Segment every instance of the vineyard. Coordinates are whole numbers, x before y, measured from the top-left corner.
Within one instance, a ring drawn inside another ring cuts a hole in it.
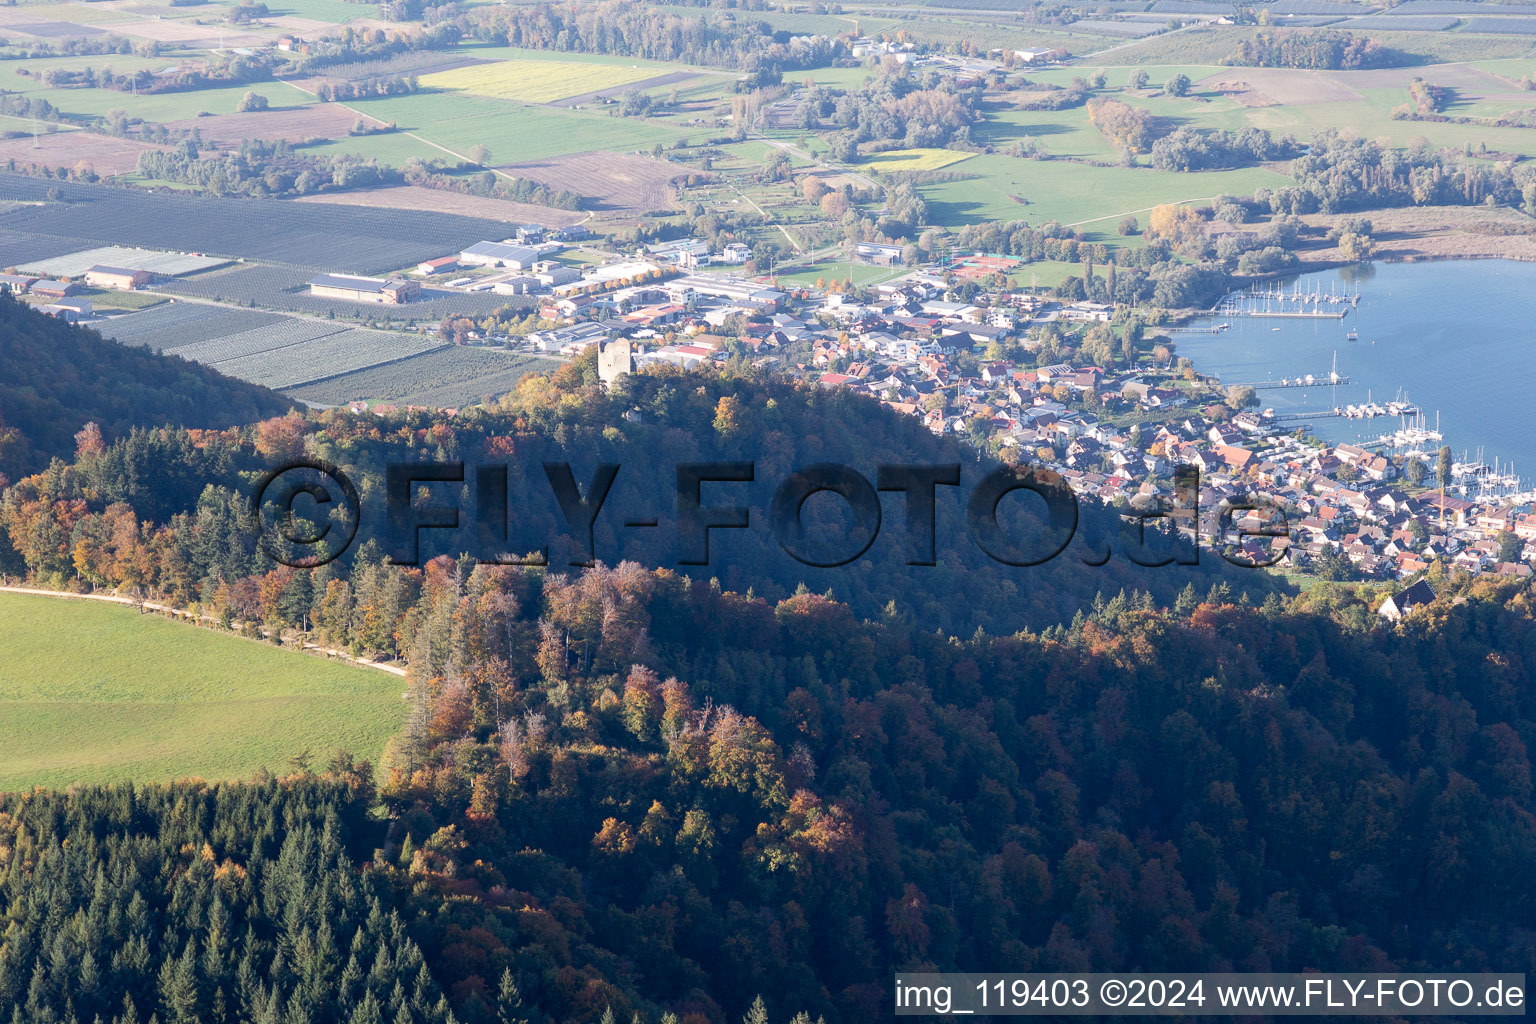
[[[1343,28],[1358,31],[1414,31],[1439,32],[1455,27],[1459,19],[1453,16],[1422,16],[1377,15],[1349,20],[1341,24]]]
[[[281,305],[274,301],[282,298],[288,289],[302,288],[314,272],[304,268],[256,263],[246,263],[160,284],[155,288],[173,294],[197,298],[246,304],[253,302],[265,306]]]
[[[491,62],[483,58],[466,57],[428,50],[403,52],[382,58],[325,65],[317,71],[317,78],[327,78],[351,81],[362,81],[373,78],[406,75],[423,75]]]
[[[55,236],[84,242],[65,249],[72,251],[105,244],[216,254],[339,272],[368,274],[387,271],[460,249],[484,238],[499,239],[507,233],[505,223],[484,219],[416,211],[384,210],[319,203],[296,204],[279,200],[222,199],[45,180],[0,173],[0,199],[43,201],[53,188],[61,201],[0,212],[0,230]]]
[[[459,408],[510,392],[525,374],[547,372],[558,365],[557,360],[517,353],[455,346],[433,351],[401,363],[364,370],[289,391],[295,397],[318,404],[339,405],[352,401],[372,400],[438,408]]]
[[[331,321],[188,302],[175,302],[149,310],[113,318],[100,326],[100,334],[126,344],[146,346],[213,367],[226,375],[276,388],[294,387],[404,360],[441,348],[443,343],[431,336],[421,336],[358,328]]]
[[[271,324],[259,326],[239,333],[176,346],[165,350],[167,354],[178,355],[189,360],[217,366],[238,358],[255,355],[335,334],[346,328],[329,322],[294,318],[285,318]]]
[[[7,268],[17,267],[36,261],[54,258],[76,250],[80,247],[75,240],[46,235],[0,229],[0,267]],[[15,209],[29,209],[23,206]],[[7,211],[0,211],[2,216]]]
[[[213,364],[222,373],[276,389],[297,387],[355,371],[401,361],[441,347],[444,343],[432,337],[417,337],[375,330],[349,328],[311,340],[241,356]]]
[[[224,308],[215,306],[175,301],[147,310],[113,318],[95,326],[103,337],[116,340],[123,344],[147,347],[160,351],[170,347],[181,346],[234,334],[285,320],[282,314]]]
[[[1536,17],[1479,17],[1467,21],[1464,26],[1468,31],[1483,33],[1523,35],[1536,35]]]

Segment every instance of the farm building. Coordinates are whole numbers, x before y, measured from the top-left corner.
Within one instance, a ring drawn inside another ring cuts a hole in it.
[[[459,262],[466,266],[501,267],[517,270],[529,269],[539,258],[539,253],[531,248],[509,243],[481,241],[461,252]]]
[[[85,276],[86,282],[90,287],[121,290],[133,290],[147,284],[153,279],[149,271],[101,265],[95,265],[87,269]]]
[[[88,299],[74,299],[36,307],[38,311],[72,323],[80,321],[91,316],[93,307]]]
[[[1043,50],[1015,50],[1015,56],[1022,62],[1028,64],[1046,63],[1065,60],[1069,55],[1068,51],[1062,48],[1055,48]]]
[[[451,271],[460,267],[457,258],[449,256],[422,262],[417,265],[417,273],[424,276],[428,276]]]
[[[74,283],[56,280],[40,280],[34,282],[30,290],[32,294],[51,299],[60,299],[77,294],[82,287]]]
[[[535,245],[543,242],[545,237],[545,229],[542,225],[534,224],[525,224],[518,227],[515,233],[518,243],[524,245]]]
[[[37,278],[23,275],[0,274],[0,291],[7,291],[18,294],[28,291]]]
[[[555,229],[553,233],[553,238],[558,241],[565,242],[584,240],[592,237],[592,232],[583,225],[571,225]]]
[[[360,302],[399,304],[411,301],[420,297],[420,284],[399,278],[383,279],[334,274],[322,274],[308,281],[311,295]]]

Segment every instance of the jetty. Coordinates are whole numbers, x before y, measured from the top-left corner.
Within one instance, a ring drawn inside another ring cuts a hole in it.
[[[1317,319],[1334,320],[1343,319],[1359,302],[1358,294],[1341,293],[1319,289],[1303,292],[1294,284],[1290,292],[1274,287],[1246,290],[1232,293],[1223,298],[1211,312],[1223,316],[1268,319]]]

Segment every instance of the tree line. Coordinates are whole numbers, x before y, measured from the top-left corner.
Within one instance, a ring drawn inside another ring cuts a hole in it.
[[[604,390],[590,356],[451,420],[416,412],[385,419],[334,410],[222,431],[140,430],[109,444],[83,437],[76,457],[11,485],[0,502],[7,558],[43,586],[137,588],[229,624],[258,624],[406,662],[408,721],[386,753],[379,792],[393,827],[386,837],[362,823],[364,768],[339,761],[330,779],[228,788],[251,809],[235,821],[182,792],[169,812],[132,815],[138,863],[186,866],[109,888],[108,899],[160,908],[149,964],[136,952],[103,995],[103,1021],[133,1013],[219,1020],[208,1007],[298,1006],[286,1020],[462,1020],[718,1022],[753,1015],[885,1020],[891,972],[1005,962],[1033,970],[1412,970],[1454,960],[1475,969],[1533,967],[1523,929],[1536,901],[1531,773],[1533,607],[1528,583],[1434,581],[1443,598],[1402,628],[1376,617],[1380,592],[1324,588],[1286,597],[1268,576],[1189,566],[1134,573],[1119,562],[999,575],[962,555],[911,573],[875,557],[841,571],[786,570],[771,538],[721,530],[716,564],[694,571],[599,520],[593,538],[607,563],[577,568],[586,541],[560,532],[561,512],[521,467],[556,461],[621,463],[610,499],[616,509],[668,508],[646,454],[701,461],[753,457],[764,481],[811,461],[959,461],[971,480],[975,457],[868,400],[740,370],[635,374]],[[388,565],[379,537],[318,570],[273,565],[244,522],[244,487],[262,468],[306,454],[340,462],[375,508],[386,462],[400,459],[507,463],[518,513],[508,545],[516,552],[547,545],[546,566],[496,566],[462,555],[457,538],[424,543],[416,565]],[[98,808],[132,791],[84,791],[0,817],[0,872],[47,849],[73,893],[12,902],[29,938],[6,949],[0,996],[68,1015],[88,947],[99,969],[139,935],[125,910],[121,932],[43,907],[88,898],[88,838],[125,830]],[[394,934],[383,968],[358,955],[359,985],[343,951]],[[211,891],[226,903],[235,953],[210,940]],[[1084,502],[1085,551],[1101,552],[1114,527]],[[270,801],[287,837],[266,841],[261,807]],[[964,531],[940,506],[938,542]],[[312,805],[287,805],[281,787],[298,785]]]

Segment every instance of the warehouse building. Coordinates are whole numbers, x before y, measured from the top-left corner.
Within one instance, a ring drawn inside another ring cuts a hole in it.
[[[503,267],[515,270],[527,270],[540,259],[540,253],[535,249],[519,245],[501,242],[481,241],[461,252],[459,262],[465,266]]]
[[[152,274],[146,270],[100,265],[93,265],[86,270],[85,279],[88,285],[95,288],[122,290],[134,290],[147,284],[152,280]]]
[[[419,283],[400,278],[382,279],[336,274],[321,274],[308,282],[311,295],[360,302],[399,304],[412,301],[420,297],[422,288]]]

